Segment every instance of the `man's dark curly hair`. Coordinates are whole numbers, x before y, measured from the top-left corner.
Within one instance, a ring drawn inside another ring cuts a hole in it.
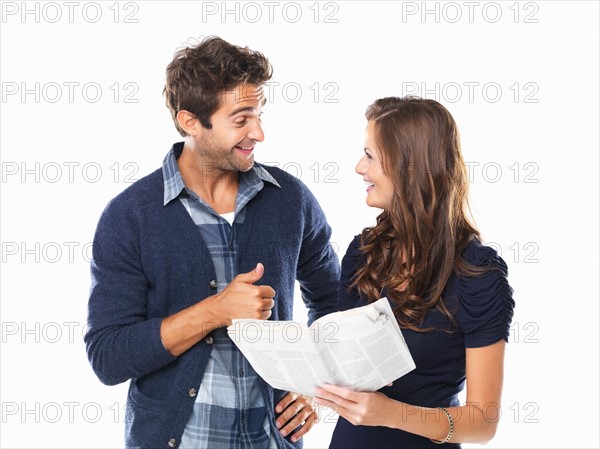
[[[196,45],[179,50],[175,53],[173,61],[168,65],[166,72],[166,83],[163,93],[176,127],[180,134],[185,137],[187,133],[180,127],[176,117],[179,111],[186,110],[196,115],[202,125],[207,129],[211,129],[210,117],[219,107],[222,93],[233,89],[240,84],[247,84],[260,86],[267,82],[272,76],[272,66],[264,55],[258,52],[231,44],[216,36],[209,36]]]

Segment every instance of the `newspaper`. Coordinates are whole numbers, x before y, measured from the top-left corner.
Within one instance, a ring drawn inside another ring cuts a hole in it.
[[[327,315],[313,322],[310,327],[294,321],[271,321],[247,319],[235,319],[227,329],[230,337],[260,376],[274,388],[314,396],[314,388],[324,384],[333,384],[361,391],[375,391],[413,370],[415,365],[387,298],[384,297],[369,305]]]

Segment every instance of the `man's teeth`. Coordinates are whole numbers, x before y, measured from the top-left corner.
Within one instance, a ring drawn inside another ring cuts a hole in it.
[[[239,148],[243,150],[249,150],[253,149],[252,145],[251,147],[247,147],[237,146]]]

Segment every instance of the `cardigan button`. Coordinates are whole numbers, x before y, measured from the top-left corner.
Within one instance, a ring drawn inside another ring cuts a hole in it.
[[[194,388],[190,388],[188,391],[189,398],[190,397],[195,397],[197,394],[197,390]]]
[[[210,287],[210,289],[215,290],[218,288],[218,284],[216,280],[211,280],[209,285]]]
[[[175,438],[171,438],[170,440],[169,438],[168,445],[169,447],[174,448],[177,446],[177,440]]]
[[[205,343],[208,345],[212,345],[214,340],[213,341],[213,337],[209,336],[205,339]]]

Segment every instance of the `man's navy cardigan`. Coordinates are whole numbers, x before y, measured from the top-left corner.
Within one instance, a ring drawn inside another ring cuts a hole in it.
[[[179,200],[163,205],[163,175],[160,169],[133,184],[108,204],[99,221],[93,242],[92,283],[88,309],[88,327],[85,340],[89,360],[96,374],[104,384],[114,385],[131,379],[127,401],[125,442],[128,448],[170,448],[178,445],[194,403],[212,347],[210,338],[205,338],[177,358],[163,348],[160,337],[160,324],[163,319],[214,294],[210,284],[216,277],[210,254],[198,229]],[[339,273],[339,261],[329,242],[331,230],[315,198],[301,181],[276,167],[265,167],[282,187],[268,183],[247,205],[237,262],[238,274],[250,271],[261,261],[265,267],[264,277],[256,284],[272,286],[276,292],[271,320],[292,320],[295,279],[299,281],[303,300],[308,308],[309,322],[335,310]],[[261,386],[274,430],[274,406],[286,393],[274,389],[260,379]],[[274,431],[279,448],[301,447],[301,442],[294,444]]]

